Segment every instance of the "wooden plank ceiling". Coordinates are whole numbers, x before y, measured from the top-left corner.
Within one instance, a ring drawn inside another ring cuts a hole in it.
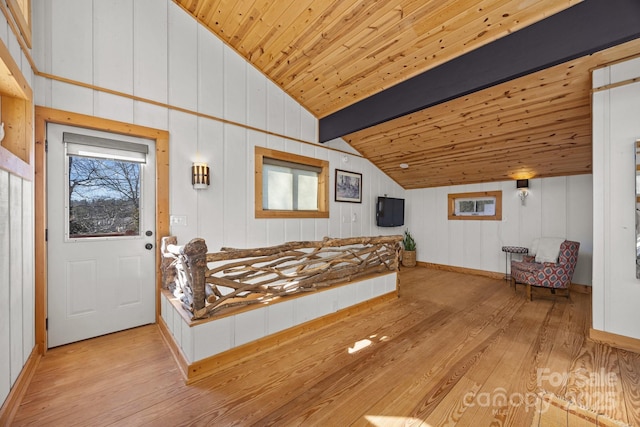
[[[321,118],[450,60],[576,4],[580,0],[467,0],[445,1],[408,0],[383,1],[367,0],[303,0],[294,2],[255,0],[174,0],[315,115]],[[545,70],[345,136],[347,142],[406,189],[504,180],[513,178],[556,176],[591,172],[590,69],[601,64],[640,53],[640,44],[630,43]],[[409,169],[400,169],[399,163],[408,163]]]
[[[544,70],[348,135],[344,137],[352,146],[405,188],[410,189],[527,178],[560,176],[592,173],[591,70],[612,61],[640,54],[640,39],[627,43]],[[406,169],[400,168],[401,162],[410,166]]]

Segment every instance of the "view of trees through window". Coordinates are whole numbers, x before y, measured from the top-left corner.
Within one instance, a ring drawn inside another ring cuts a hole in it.
[[[84,237],[97,237],[139,235],[140,223],[140,179],[141,165],[137,163],[118,160],[91,158],[69,155],[69,237],[73,238]]]

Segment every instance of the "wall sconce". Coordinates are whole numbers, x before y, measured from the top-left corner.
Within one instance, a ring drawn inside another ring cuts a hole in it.
[[[516,181],[516,188],[517,188],[519,192],[519,196],[522,204],[523,206],[525,204],[525,200],[528,195],[528,190],[529,180],[527,179],[521,179]]]
[[[210,184],[210,171],[209,167],[207,163],[193,163],[192,168],[192,184],[194,189],[206,189]]]

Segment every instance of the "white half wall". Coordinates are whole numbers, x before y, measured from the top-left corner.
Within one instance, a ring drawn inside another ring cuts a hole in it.
[[[406,224],[417,242],[417,261],[426,262],[487,271],[504,273],[506,254],[500,250],[505,245],[530,247],[533,239],[543,236],[561,237],[581,242],[578,264],[573,279],[574,283],[592,285],[593,238],[592,233],[592,175],[577,175],[575,176],[535,179],[529,179],[529,194],[523,206],[517,193],[515,181],[508,181],[413,190],[407,191],[407,213]],[[472,220],[447,220],[448,193],[458,193],[491,191],[502,190],[502,221]]]
[[[308,292],[303,295],[293,296],[265,306],[255,306],[250,310],[223,317],[213,318],[207,321],[193,325],[188,324],[164,293],[161,297],[161,315],[167,326],[188,362],[193,363],[282,331],[379,297],[396,292],[397,286],[397,273],[394,272],[330,287],[314,292]]]
[[[596,91],[593,95],[593,164],[594,186],[594,251],[592,316],[594,329],[640,339],[640,311],[637,306],[640,299],[640,280],[636,278],[636,208],[635,193],[636,173],[635,142],[640,139],[640,82],[623,84],[607,90]],[[640,58],[593,71],[594,89],[640,77]]]

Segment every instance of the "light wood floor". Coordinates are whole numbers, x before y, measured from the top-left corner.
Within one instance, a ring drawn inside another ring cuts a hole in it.
[[[413,425],[499,425],[530,426],[534,410],[523,402],[543,388],[632,425],[640,425],[640,355],[589,342],[585,337],[590,324],[590,296],[574,293],[569,301],[565,298],[539,297],[528,303],[521,287],[516,294],[504,281],[414,267],[401,272],[401,297],[331,326],[320,329],[192,385],[186,387],[156,326],[143,327],[54,349],[42,359],[13,425],[62,426],[179,426],[276,425],[280,426]]]

